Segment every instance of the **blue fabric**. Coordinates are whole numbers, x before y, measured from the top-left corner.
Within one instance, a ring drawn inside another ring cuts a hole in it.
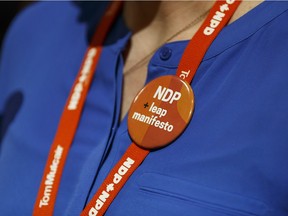
[[[236,21],[224,28],[208,50],[191,85],[195,94],[196,105],[192,120],[183,134],[168,147],[150,153],[146,159],[127,182],[105,215],[143,215],[244,216],[288,216],[288,88],[288,2],[264,2]],[[1,55],[0,76],[0,113],[1,117],[0,132],[1,137],[0,154],[0,215],[31,215],[48,153],[66,100],[92,34],[108,3],[98,2],[72,3],[68,2],[41,2],[33,5],[23,12],[13,23],[6,37]],[[120,16],[106,40],[105,45],[85,106],[79,127],[67,160],[60,187],[55,208],[55,215],[79,215],[112,167],[121,157],[131,142],[127,130],[127,118],[119,122],[122,82],[123,59],[122,53],[131,35]],[[166,74],[174,74],[187,41],[177,41],[165,45],[156,52],[149,63],[147,81]]]

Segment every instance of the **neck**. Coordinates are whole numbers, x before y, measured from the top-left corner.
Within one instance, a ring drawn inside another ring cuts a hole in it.
[[[159,48],[164,43],[177,40],[191,39],[200,26],[202,22],[198,22],[196,25],[190,26],[186,31],[180,31],[212,7],[214,1],[205,1],[185,1],[175,2],[167,1],[159,2],[149,1],[145,2],[139,1],[134,2],[128,1],[124,2],[123,14],[126,24],[133,34],[131,38],[130,43],[124,53],[124,70],[123,99],[121,115],[121,119],[124,117],[134,97],[144,84],[147,70],[147,64],[155,49]],[[248,1],[241,3],[236,12],[230,21],[230,24],[232,22],[260,3],[261,2]],[[171,38],[176,32],[182,32],[175,37]]]
[[[153,34],[153,40],[156,44],[163,43],[163,40],[172,35],[177,31],[189,24],[191,21],[204,13],[212,6],[213,2],[205,1],[182,1],[178,2],[168,1],[157,2],[153,1],[138,1],[134,2],[128,1],[124,3],[124,18],[128,27],[132,32],[135,36],[140,34],[149,36],[149,35]],[[189,39],[192,35],[187,33],[187,37],[182,39]]]
[[[215,1],[196,1],[191,1],[147,1],[125,1],[124,6],[124,11],[123,13],[126,24],[132,32],[134,36],[143,35],[146,39],[153,34],[153,41],[158,44],[171,35],[187,25],[192,21],[210,9]],[[264,0],[248,1],[250,0],[243,0],[239,7],[233,16],[229,23],[234,21],[253,8]],[[185,32],[180,36],[172,40],[190,39],[195,32],[193,28]],[[196,27],[200,27],[199,23]]]

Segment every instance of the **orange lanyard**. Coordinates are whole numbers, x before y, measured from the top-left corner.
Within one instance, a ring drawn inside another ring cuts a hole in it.
[[[72,142],[74,138],[81,115],[85,100],[102,50],[102,45],[106,36],[118,14],[121,8],[121,1],[116,1],[109,5],[109,6],[105,12],[99,26],[98,26],[90,44],[86,52],[81,66],[67,101],[59,123],[57,131],[49,153],[45,168],[34,207],[33,215],[53,215],[54,206],[62,174],[67,156]]]
[[[104,40],[107,34],[118,14],[121,8],[121,1],[116,1],[111,3],[105,12],[103,17],[99,25],[87,50],[82,64],[67,101],[59,123],[57,131],[49,153],[45,168],[34,207],[33,215],[52,215],[61,178],[67,156],[76,131],[87,94],[93,76],[101,53]],[[176,75],[182,80],[189,83],[191,82],[201,61],[210,45],[224,26],[225,26],[239,5],[240,1],[229,0],[223,1],[216,1],[205,21],[186,47],[178,67]],[[134,143],[132,143],[120,160],[114,167],[108,175],[92,199],[83,211],[81,215],[103,215],[111,203],[128,179],[149,153],[148,149],[140,147]],[[155,126],[157,122],[155,117],[151,121]],[[158,91],[158,98],[165,93]],[[166,127],[159,122],[158,128]],[[150,112],[154,112],[151,106]],[[166,123],[167,131],[169,129]]]
[[[209,14],[200,28],[190,41],[183,54],[178,67],[176,75],[180,78],[190,83],[195,75],[197,69],[210,45],[222,29],[227,23],[236,10],[240,3],[240,1],[227,0],[225,1],[217,1],[214,5]],[[154,148],[154,146],[144,145],[140,145],[141,147],[133,142],[128,148],[123,156],[113,168],[101,185],[96,193],[82,212],[81,216],[92,215],[103,215],[125,183],[150,152],[147,148]],[[158,139],[154,136],[150,136],[150,143],[153,139]],[[150,118],[147,123],[151,124],[154,120]],[[159,139],[165,139],[162,135]],[[128,118],[134,118],[129,115]],[[128,121],[128,129],[129,127],[129,119]],[[139,128],[134,129],[139,131]],[[176,94],[175,99],[178,98]],[[162,108],[161,112],[164,114]],[[157,129],[161,127],[158,125]],[[165,128],[164,124],[162,129]],[[159,129],[157,134],[159,134]]]

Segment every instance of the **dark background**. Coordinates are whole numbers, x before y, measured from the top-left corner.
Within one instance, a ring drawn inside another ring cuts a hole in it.
[[[1,48],[3,39],[6,31],[10,23],[16,14],[19,13],[19,12],[33,2],[31,1],[0,1],[0,50]]]

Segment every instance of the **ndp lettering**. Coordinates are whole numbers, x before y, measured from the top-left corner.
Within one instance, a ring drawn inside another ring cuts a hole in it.
[[[114,191],[114,187],[119,183],[131,167],[135,162],[134,160],[129,157],[128,157],[119,168],[117,172],[117,173],[114,174],[113,182],[112,182],[106,186],[106,189],[102,191],[101,196],[100,194],[96,201],[94,207],[91,207],[89,211],[89,216],[94,216],[98,214],[105,204],[107,200],[110,196],[112,191]]]
[[[181,97],[181,93],[177,91],[172,91],[174,90],[164,87],[163,88],[160,84],[154,94],[153,98],[156,98],[161,101],[166,102],[170,101],[169,102],[171,105],[174,101],[178,101]]]
[[[229,10],[229,5],[233,4],[236,1],[234,0],[226,0],[226,4],[221,5],[219,9],[219,11],[216,11],[214,16],[213,17],[210,21],[210,26],[208,26],[204,29],[203,33],[208,36],[212,34],[219,25],[225,15],[225,12]]]
[[[71,98],[68,105],[68,110],[76,110],[84,89],[84,84],[86,81],[91,72],[91,68],[93,63],[93,58],[96,56],[97,50],[96,48],[91,48],[88,52],[87,57],[84,63],[84,65],[80,73],[81,74],[79,78],[77,83],[74,88],[73,91]]]

